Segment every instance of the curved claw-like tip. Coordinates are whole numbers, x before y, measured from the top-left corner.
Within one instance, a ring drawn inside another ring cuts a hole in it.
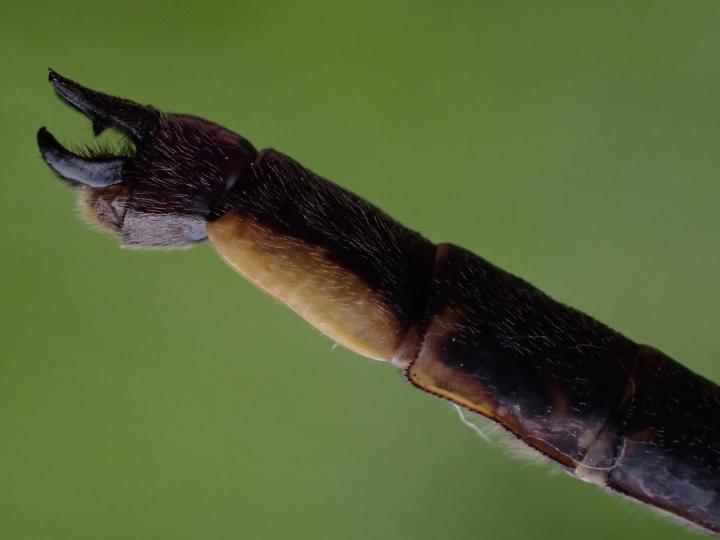
[[[151,107],[146,107],[129,100],[115,97],[89,89],[59,74],[50,68],[48,78],[56,94],[64,101],[88,117],[93,122],[93,130],[97,136],[108,126],[114,126],[122,130],[138,141],[142,140],[151,128],[157,113]]]
[[[105,187],[122,182],[122,170],[125,162],[125,158],[93,159],[86,159],[67,150],[43,127],[37,132],[37,141],[42,157],[46,162],[57,174],[63,178],[95,188]]]

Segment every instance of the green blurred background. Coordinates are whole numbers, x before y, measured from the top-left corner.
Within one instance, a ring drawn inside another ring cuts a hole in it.
[[[413,389],[390,366],[366,360],[338,348],[234,274],[205,246],[178,252],[120,251],[114,238],[94,232],[78,218],[73,194],[55,180],[36,153],[35,131],[44,124],[64,142],[79,143],[92,139],[88,122],[55,99],[45,79],[48,65],[92,87],[170,110],[198,114],[243,133],[259,146],[280,148],[319,173],[368,198],[429,238],[460,243],[641,341],[654,344],[708,377],[720,380],[720,216],[720,5],[717,1],[551,2],[285,2],[4,2],[0,14],[3,238],[0,305],[0,539],[264,539],[289,538],[358,539],[685,538],[690,533],[637,507],[570,478],[511,458],[500,445],[488,445],[461,424],[448,404]]]

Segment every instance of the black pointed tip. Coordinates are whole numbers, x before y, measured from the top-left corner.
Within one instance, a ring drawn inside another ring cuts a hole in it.
[[[38,148],[44,160],[49,164],[52,157],[58,154],[58,149],[64,150],[54,136],[43,126],[38,131],[36,136]]]
[[[87,116],[92,120],[94,117],[92,104],[89,104],[88,94],[98,94],[85,88],[73,81],[62,76],[50,68],[48,79],[55,93],[60,99]]]
[[[48,130],[43,125],[38,131],[36,136],[37,138],[37,144],[41,151],[45,149],[55,140]]]
[[[74,82],[69,80],[50,68],[49,67],[48,74],[48,80],[51,85],[57,93],[61,93],[64,87],[75,84]]]
[[[64,77],[51,68],[48,68],[48,81],[54,86],[55,86],[64,79]]]

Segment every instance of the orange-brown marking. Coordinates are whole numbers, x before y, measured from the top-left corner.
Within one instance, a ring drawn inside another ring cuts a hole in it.
[[[330,259],[325,249],[274,231],[253,218],[230,212],[221,218],[207,225],[208,237],[214,248],[227,263],[257,286],[292,309],[321,332],[340,344],[362,355],[379,360],[390,360],[402,341],[404,331],[376,293],[358,276]]]
[[[450,309],[444,308],[433,320],[429,326],[422,347],[416,360],[412,362],[406,372],[408,380],[422,390],[462,406],[500,424],[504,428],[525,443],[546,456],[566,467],[573,468],[577,465],[575,460],[561,452],[556,448],[529,432],[520,419],[511,411],[499,410],[492,395],[486,391],[481,382],[468,376],[462,371],[445,364],[436,357],[433,346],[434,342],[454,333],[460,317]]]

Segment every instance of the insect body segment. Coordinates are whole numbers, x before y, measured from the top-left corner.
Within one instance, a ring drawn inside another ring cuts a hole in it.
[[[374,359],[385,360],[392,356],[403,336],[403,328],[395,315],[386,308],[381,297],[360,278],[334,261],[324,248],[304,243],[291,236],[281,235],[252,218],[232,212],[208,225],[209,239],[222,258],[253,283],[287,305],[319,330],[335,341],[359,353]]]
[[[290,158],[274,150],[257,151],[248,140],[216,124],[192,116],[161,113],[152,108],[96,92],[51,72],[50,81],[59,97],[91,118],[96,133],[109,126],[122,130],[136,149],[123,156],[105,155],[81,156],[67,151],[43,127],[37,136],[44,160],[63,179],[79,190],[88,214],[119,236],[123,245],[166,248],[187,246],[208,239],[220,256],[246,278],[282,302],[333,340],[367,357],[394,362],[416,387],[491,418],[522,441],[584,480],[607,487],[713,532],[720,532],[720,389],[656,350],[639,345],[584,314],[555,301],[527,283],[452,243],[435,245],[360,198],[309,171]]]
[[[434,263],[435,248],[429,241],[399,224],[365,201],[308,171],[287,156],[273,150],[265,150],[252,165],[245,180],[228,192],[216,212],[220,217],[207,225],[210,241],[227,262],[254,283],[288,305],[321,331],[348,348],[375,359],[388,360],[395,355],[424,308],[424,299]]]

